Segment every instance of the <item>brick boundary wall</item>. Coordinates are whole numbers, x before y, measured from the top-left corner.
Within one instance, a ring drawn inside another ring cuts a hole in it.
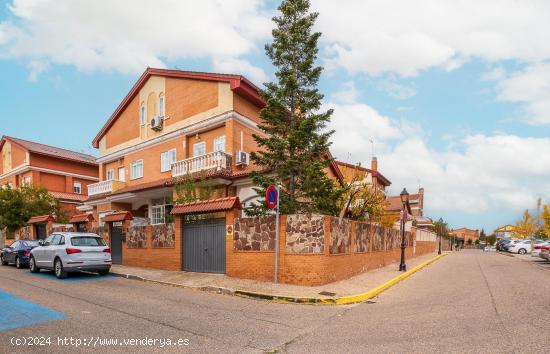
[[[285,253],[287,220],[287,216],[282,214],[280,222],[279,257],[279,282],[284,283],[314,286],[321,285],[345,279],[364,272],[382,267],[399,261],[401,239],[398,230],[386,229],[371,224],[361,229],[370,231],[368,238],[368,250],[364,252],[356,252],[356,221],[349,221],[351,224],[349,237],[349,247],[340,248],[346,253],[330,254],[330,247],[325,247],[322,253],[295,254]],[[237,250],[234,246],[234,239],[227,237],[226,242],[226,250],[227,264],[226,275],[234,277],[265,281],[273,281],[274,271],[274,251],[249,251]],[[407,239],[406,258],[434,252],[438,243],[429,241],[414,241],[416,229],[414,227],[411,232],[407,232]],[[335,221],[333,217],[323,215],[324,229],[324,244],[329,245],[335,240],[331,238],[331,231]],[[381,251],[374,251],[372,239],[377,232],[383,235],[383,246]],[[228,224],[230,219],[229,214],[227,218]]]

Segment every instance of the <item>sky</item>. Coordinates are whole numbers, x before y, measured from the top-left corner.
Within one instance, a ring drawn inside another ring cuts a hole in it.
[[[516,222],[524,209],[534,209],[538,198],[550,202],[550,2],[503,0],[469,1],[431,0],[420,1],[312,0],[312,9],[320,13],[315,29],[321,32],[318,63],[324,67],[320,88],[324,95],[323,108],[335,108],[330,127],[337,131],[333,136],[331,150],[336,159],[368,166],[373,155],[377,156],[379,169],[391,182],[390,194],[398,194],[404,186],[411,193],[425,187],[425,214],[435,219],[442,217],[453,227],[483,228],[489,232],[501,225]],[[97,155],[91,144],[93,138],[147,66],[155,67],[242,74],[259,86],[273,79],[274,68],[265,56],[264,45],[271,40],[272,18],[276,13],[277,1],[245,0],[154,0],[85,1],[81,0],[0,0],[0,133]]]

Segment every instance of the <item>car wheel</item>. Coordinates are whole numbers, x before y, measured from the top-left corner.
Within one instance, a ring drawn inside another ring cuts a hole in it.
[[[109,274],[110,269],[109,271],[109,269],[105,270],[102,270],[98,271],[98,273],[100,276],[104,276],[108,274]]]
[[[4,266],[8,265],[8,264],[7,260],[6,262],[3,255],[0,255],[0,262],[2,266]]]
[[[59,279],[63,279],[67,277],[67,273],[64,269],[62,263],[60,259],[57,259],[55,262],[54,268],[56,277]]]
[[[522,249],[524,248],[521,249],[517,252],[522,255],[526,254],[526,249]]]
[[[31,273],[37,273],[41,270],[36,266],[36,263],[34,257],[31,257],[29,263],[29,268]]]
[[[21,269],[22,267],[22,265],[19,257],[16,257],[15,261],[15,265],[17,269]]]

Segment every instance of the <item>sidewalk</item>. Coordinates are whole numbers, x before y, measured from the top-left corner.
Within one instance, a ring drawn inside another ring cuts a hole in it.
[[[367,292],[404,274],[398,271],[399,263],[394,263],[388,266],[361,274],[348,279],[320,286],[304,286],[285,284],[280,284],[228,277],[222,274],[216,274],[169,271],[158,270],[118,265],[113,265],[110,272],[127,278],[154,282],[196,290],[211,291],[229,294],[259,293],[260,294],[280,297],[299,298],[309,297],[314,298],[324,298],[347,297]],[[407,260],[407,269],[411,270],[415,267],[434,258],[438,253],[430,253]],[[267,298],[263,296],[256,297]]]

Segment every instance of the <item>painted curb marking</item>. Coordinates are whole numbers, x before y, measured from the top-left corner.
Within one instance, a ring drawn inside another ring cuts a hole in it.
[[[257,299],[280,303],[304,304],[317,305],[344,305],[367,301],[389,288],[403,280],[409,277],[423,268],[447,255],[449,253],[443,253],[432,258],[416,266],[410,270],[365,293],[340,297],[299,297],[283,295],[278,295],[255,292],[243,290],[234,290],[226,288],[210,286],[198,287],[194,287],[181,284],[162,281],[144,278],[136,275],[111,272],[111,274],[128,279],[136,280],[153,283],[188,289],[196,291],[204,291]]]

